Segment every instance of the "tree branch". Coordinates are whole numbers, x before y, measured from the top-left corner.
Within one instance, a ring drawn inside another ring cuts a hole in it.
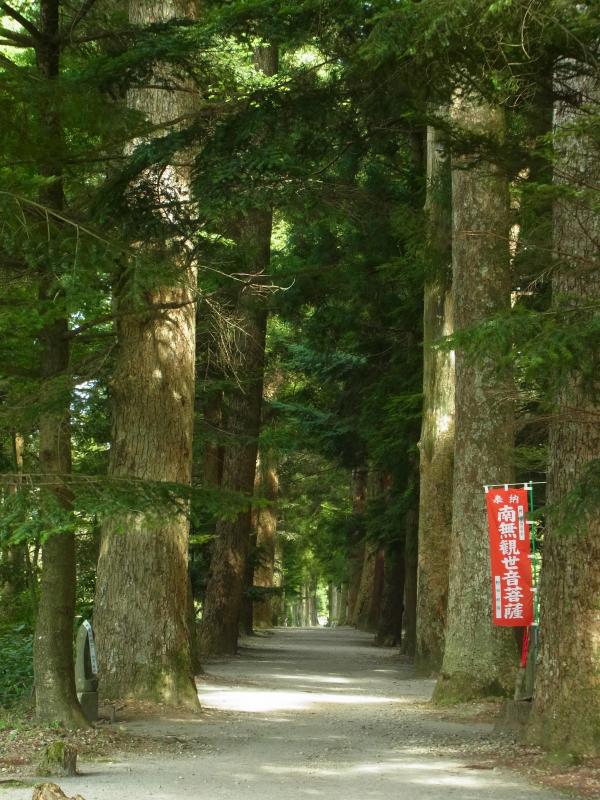
[[[32,36],[34,40],[40,41],[43,39],[42,35],[35,25],[6,2],[0,2],[0,8],[9,16],[16,21]]]
[[[10,46],[33,47],[34,41],[32,38],[11,30],[4,27],[0,27],[0,35],[4,36],[8,40],[7,44]]]
[[[84,0],[79,10],[75,15],[70,27],[70,32],[72,32],[75,28],[87,15],[95,4],[96,0]]]
[[[173,301],[153,304],[149,304],[148,307],[135,310],[102,315],[79,326],[70,330],[65,334],[66,338],[73,338],[90,329],[98,325],[130,317],[142,316],[146,316],[151,313],[172,309],[179,309],[197,303],[199,298],[195,297],[181,301]]]

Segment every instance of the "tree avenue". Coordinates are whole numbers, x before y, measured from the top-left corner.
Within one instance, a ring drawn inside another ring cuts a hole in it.
[[[78,627],[87,619],[95,632],[100,700],[156,708],[199,708],[194,676],[211,657],[237,654],[240,636],[281,626],[354,626],[412,660],[418,674],[435,677],[434,704],[520,696],[519,645],[528,664],[525,739],[559,755],[582,759],[600,754],[598,349],[599,345],[599,7],[565,0],[394,0],[323,2],[130,0],[126,7],[111,0],[35,0],[0,5],[0,107],[8,123],[0,132],[0,282],[0,666],[0,710],[23,715],[31,705],[40,721],[75,729],[91,724],[76,691],[72,652]],[[509,592],[520,600],[510,557],[493,595],[485,486],[521,487],[531,482],[536,509],[520,523],[536,533],[536,553],[518,553],[536,568],[536,625],[498,625],[493,610]]]

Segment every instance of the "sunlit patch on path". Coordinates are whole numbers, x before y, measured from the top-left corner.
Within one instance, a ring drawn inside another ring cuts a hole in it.
[[[310,692],[277,690],[261,690],[250,688],[234,688],[227,686],[209,685],[202,688],[201,695],[203,704],[207,707],[224,710],[254,713],[263,713],[271,711],[295,710],[301,711],[325,704],[350,705],[354,706],[363,705],[377,705],[409,702],[403,698],[385,697],[356,694],[342,694],[314,691]]]

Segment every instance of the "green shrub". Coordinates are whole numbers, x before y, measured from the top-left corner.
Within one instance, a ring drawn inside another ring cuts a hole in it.
[[[0,707],[9,708],[15,705],[28,694],[33,683],[32,654],[32,644],[33,638],[30,628],[24,624],[5,628],[0,631]]]

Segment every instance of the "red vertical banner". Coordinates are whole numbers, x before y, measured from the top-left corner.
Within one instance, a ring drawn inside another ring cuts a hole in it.
[[[522,488],[518,489],[510,487],[506,489],[489,488],[486,495],[490,543],[492,590],[492,610],[493,624],[503,626],[530,626],[534,620],[534,610],[532,580],[532,568],[530,556],[530,527],[526,519],[528,511],[528,491]]]

